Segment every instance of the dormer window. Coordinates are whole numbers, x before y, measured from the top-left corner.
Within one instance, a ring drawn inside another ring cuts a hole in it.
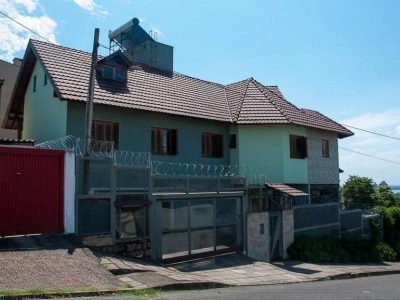
[[[126,81],[126,76],[127,72],[126,69],[114,66],[108,65],[103,65],[102,68],[102,76],[103,78],[113,80],[122,82]]]

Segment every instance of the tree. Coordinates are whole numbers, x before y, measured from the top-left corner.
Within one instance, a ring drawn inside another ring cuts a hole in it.
[[[351,207],[356,207],[364,209],[375,207],[377,205],[377,201],[374,197],[374,192],[375,192],[372,179],[365,177],[354,176],[350,176],[343,186],[342,190],[342,194],[346,207],[350,208]]]
[[[378,205],[386,207],[400,205],[400,196],[394,193],[388,185],[384,185],[380,184],[378,188],[375,190],[374,197]]]

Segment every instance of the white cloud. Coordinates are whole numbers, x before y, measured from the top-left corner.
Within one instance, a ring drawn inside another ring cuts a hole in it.
[[[341,121],[341,123],[369,130],[372,129],[377,129],[390,127],[396,125],[400,125],[399,114],[400,114],[400,110],[396,108],[397,109],[389,109],[382,112],[376,112],[366,113],[352,118],[346,119]]]
[[[56,43],[55,31],[57,27],[57,22],[45,14],[38,0],[13,0],[15,1],[0,0],[0,7],[12,18],[51,41]],[[10,61],[14,58],[17,53],[25,49],[30,38],[39,39],[41,38],[15,22],[3,16],[0,23],[0,58]]]
[[[163,36],[164,36],[164,34],[161,30],[159,25],[156,24],[155,26],[154,24],[150,26],[150,30],[149,32],[152,37],[157,40],[159,38]]]
[[[108,16],[109,14],[109,12],[105,10],[93,0],[73,0],[77,5],[86,10],[90,12],[91,14],[95,15],[104,16]]]
[[[343,182],[350,175],[357,175],[366,176],[372,178],[378,182],[385,180],[392,184],[396,184],[400,183],[400,165],[349,152],[343,149],[340,152],[340,167],[346,171],[341,177]],[[350,128],[355,132],[355,136],[340,140],[340,146],[388,160],[400,163],[400,141],[365,132]],[[400,113],[399,109],[395,108],[382,111],[377,111],[360,115],[341,121],[341,123],[383,134],[400,138],[400,120],[398,117]]]

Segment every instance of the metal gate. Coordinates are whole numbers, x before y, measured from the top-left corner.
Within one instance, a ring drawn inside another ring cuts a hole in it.
[[[270,233],[270,253],[271,261],[281,259],[282,257],[282,225],[281,216],[282,218],[281,212],[271,212],[269,217],[270,225],[269,223]]]
[[[40,233],[58,233],[64,231],[63,218],[64,176],[64,152],[57,150],[49,150],[30,148],[8,147],[0,147],[0,236],[29,234]]]
[[[208,256],[214,254],[226,253],[240,251],[242,247],[241,216],[241,198],[237,197],[201,197],[199,198],[173,199],[161,202],[162,244],[162,258],[164,262],[168,262],[181,261],[186,259],[202,257]]]

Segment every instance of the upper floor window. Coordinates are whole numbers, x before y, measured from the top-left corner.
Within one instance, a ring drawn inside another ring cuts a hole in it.
[[[107,121],[93,120],[92,127],[92,136],[95,140],[100,141],[105,141],[114,142],[114,149],[118,149],[119,147],[119,124],[117,123],[109,122]]]
[[[223,136],[219,134],[203,133],[202,136],[202,155],[205,157],[223,157]]]
[[[46,73],[44,76],[44,85],[46,86],[48,82],[48,79]]]
[[[329,157],[329,141],[327,140],[321,140],[322,152],[322,157]]]
[[[126,81],[126,76],[127,72],[125,69],[114,66],[108,65],[103,65],[102,68],[102,77],[106,79],[109,79],[124,82],[122,81]]]
[[[151,133],[151,148],[153,154],[174,155],[177,153],[177,131],[174,129],[152,128]]]
[[[307,138],[302,136],[292,135],[290,135],[290,157],[293,158],[303,159],[307,157]]]

